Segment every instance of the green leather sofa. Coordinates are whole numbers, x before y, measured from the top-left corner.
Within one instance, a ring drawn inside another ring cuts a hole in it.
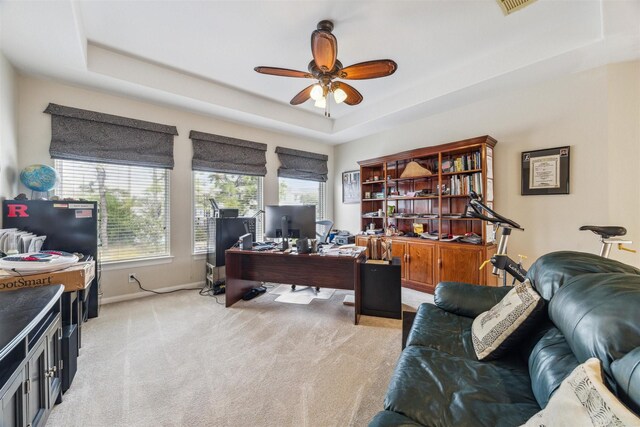
[[[594,356],[601,360],[607,383],[620,400],[639,415],[640,408],[640,270],[616,261],[589,254],[574,252],[556,252],[540,257],[526,275],[546,302],[547,315],[526,338],[503,358],[488,362],[478,361],[473,348],[470,329],[474,317],[495,305],[509,291],[509,287],[487,287],[451,282],[440,283],[435,292],[435,305],[425,303],[420,306],[389,385],[382,411],[373,418],[369,426],[510,426],[520,426],[547,404],[554,391],[576,366]]]

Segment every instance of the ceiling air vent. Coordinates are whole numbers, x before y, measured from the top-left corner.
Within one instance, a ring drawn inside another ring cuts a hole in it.
[[[528,5],[534,2],[536,0],[497,0],[501,7],[505,15],[507,15],[519,10]]]

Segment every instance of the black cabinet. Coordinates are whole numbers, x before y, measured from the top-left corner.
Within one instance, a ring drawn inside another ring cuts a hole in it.
[[[4,393],[0,399],[1,404],[1,418],[3,427],[8,426],[24,427],[27,423],[26,411],[25,392],[26,379],[25,374],[25,369],[23,366],[15,375],[12,381],[7,384]]]
[[[53,406],[61,400],[62,375],[61,352],[62,324],[60,310],[63,287],[59,285],[33,289],[27,289],[2,293],[3,298],[0,304],[0,324],[4,325],[0,330],[0,397],[1,419],[0,427],[35,427],[44,425]]]
[[[388,264],[366,263],[361,265],[361,313],[365,315],[401,319],[401,266],[398,258],[394,258],[394,264]]]

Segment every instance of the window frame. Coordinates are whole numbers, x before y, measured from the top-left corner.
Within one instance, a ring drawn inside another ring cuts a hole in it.
[[[197,173],[242,176],[248,176],[258,178],[258,189],[257,194],[258,196],[257,211],[264,210],[265,205],[264,186],[265,177],[256,175],[238,174],[219,172],[209,172],[192,170],[191,178],[191,253],[193,257],[204,257],[208,252],[207,248],[196,250],[196,224],[197,220],[196,215],[196,180],[195,178]],[[256,216],[256,241],[262,241],[264,234],[263,214]],[[202,218],[208,218],[205,211],[205,216]]]
[[[280,199],[280,184],[283,179],[289,180],[293,180],[311,182],[316,182],[318,185],[318,204],[316,207],[316,221],[323,220],[327,219],[326,214],[327,207],[326,192],[326,182],[319,181],[305,180],[294,178],[278,177],[278,205],[282,205],[282,201]]]
[[[105,260],[101,245],[98,245],[98,251],[100,264],[106,267],[105,270],[124,268],[124,265],[152,265],[172,262],[171,232],[171,174],[169,169],[111,163],[99,162],[93,162],[78,160],[54,159],[54,168],[59,172],[60,180],[54,190],[55,195],[61,197],[67,197],[67,195],[60,194],[59,185],[62,183],[65,166],[62,162],[67,162],[78,163],[84,165],[99,165],[109,167],[117,166],[118,167],[155,169],[163,173],[165,178],[164,185],[165,189],[164,193],[165,197],[164,202],[166,219],[165,224],[164,236],[165,242],[165,252],[154,255]],[[98,217],[98,228],[97,233],[100,240],[100,224],[102,219],[102,215],[100,211],[100,203],[98,199],[97,203]],[[82,197],[75,195],[71,197]]]

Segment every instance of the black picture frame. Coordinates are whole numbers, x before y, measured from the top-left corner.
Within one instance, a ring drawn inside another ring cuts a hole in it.
[[[553,148],[527,151],[521,153],[521,195],[537,195],[570,194],[570,147],[566,146]]]
[[[343,204],[353,204],[360,203],[361,196],[360,175],[360,170],[354,170],[352,171],[347,171],[342,173],[342,200]]]

